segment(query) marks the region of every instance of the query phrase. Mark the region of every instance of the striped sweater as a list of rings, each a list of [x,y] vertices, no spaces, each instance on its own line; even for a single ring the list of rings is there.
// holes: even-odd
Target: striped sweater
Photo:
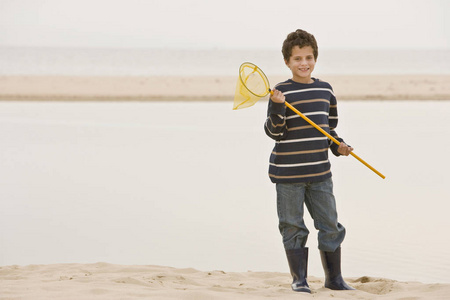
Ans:
[[[337,150],[338,146],[299,116],[286,107],[283,103],[275,103],[269,100],[267,119],[265,123],[265,131],[268,136],[276,141],[273,151],[270,157],[269,175],[272,182],[281,183],[315,182],[324,180],[331,177],[330,163],[328,159],[328,149],[330,148],[335,156],[340,156]],[[335,131],[338,121],[336,98],[330,84],[313,78],[314,83],[308,84],[297,83],[290,79],[277,85],[276,88],[284,94],[287,102],[289,103],[338,140],[343,143]]]

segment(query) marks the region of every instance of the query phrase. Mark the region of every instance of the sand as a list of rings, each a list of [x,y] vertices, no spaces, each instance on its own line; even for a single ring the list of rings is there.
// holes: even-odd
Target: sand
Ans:
[[[0,76],[0,100],[217,100],[232,101],[238,77],[123,77],[88,77],[66,76]],[[379,75],[337,76],[326,75],[317,77],[331,83],[339,100],[450,100],[450,75]],[[288,78],[282,77],[268,78],[273,85]]]
[[[73,299],[189,299],[295,299],[304,298],[329,299],[449,299],[450,293],[450,284],[425,284],[414,282],[400,282],[388,279],[366,277],[345,279],[358,290],[352,291],[333,291],[323,287],[323,278],[309,277],[309,283],[312,289],[312,295],[295,293],[290,290],[290,275],[286,273],[252,272],[237,273],[220,271],[212,271],[206,272],[193,269],[178,269],[169,267],[155,266],[116,265],[105,263],[94,264],[61,264],[18,266],[8,266],[0,267],[0,299],[19,299],[23,300],[58,299],[68,300]]]

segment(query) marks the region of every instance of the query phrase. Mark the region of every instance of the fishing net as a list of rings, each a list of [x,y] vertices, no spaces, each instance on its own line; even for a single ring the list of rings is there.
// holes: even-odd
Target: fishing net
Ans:
[[[269,82],[266,76],[260,68],[253,64],[248,62],[245,62],[240,66],[239,71],[239,76],[236,87],[233,109],[235,110],[249,107],[253,105],[260,99],[268,94],[270,90]]]
[[[259,100],[271,92],[269,82],[266,76],[261,69],[252,63],[246,62],[241,65],[239,69],[239,76],[235,93],[233,109],[235,110],[249,107],[255,104]],[[289,103],[285,101],[285,105],[319,131],[331,140],[338,145],[341,143],[312,121]],[[386,177],[370,165],[352,151],[350,154],[374,172],[382,178]]]

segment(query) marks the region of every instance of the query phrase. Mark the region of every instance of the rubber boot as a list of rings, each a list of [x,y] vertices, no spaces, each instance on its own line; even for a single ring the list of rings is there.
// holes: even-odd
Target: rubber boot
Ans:
[[[350,287],[344,280],[341,273],[341,248],[339,247],[334,252],[330,252],[320,251],[322,263],[324,269],[325,275],[325,287],[334,290],[354,290],[354,288]]]
[[[291,285],[293,291],[311,293],[311,291],[307,282],[307,276],[308,254],[308,248],[302,248],[298,249],[286,250],[286,253],[291,274],[293,278],[293,281]]]

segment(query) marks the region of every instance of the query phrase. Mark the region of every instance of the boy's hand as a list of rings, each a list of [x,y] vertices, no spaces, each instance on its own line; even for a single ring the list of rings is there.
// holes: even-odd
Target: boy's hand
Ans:
[[[284,103],[285,101],[285,97],[281,91],[274,89],[273,88],[273,93],[271,97],[270,97],[273,102],[278,103]]]
[[[338,151],[341,155],[348,156],[354,149],[351,147],[342,142],[341,142],[338,148]]]

